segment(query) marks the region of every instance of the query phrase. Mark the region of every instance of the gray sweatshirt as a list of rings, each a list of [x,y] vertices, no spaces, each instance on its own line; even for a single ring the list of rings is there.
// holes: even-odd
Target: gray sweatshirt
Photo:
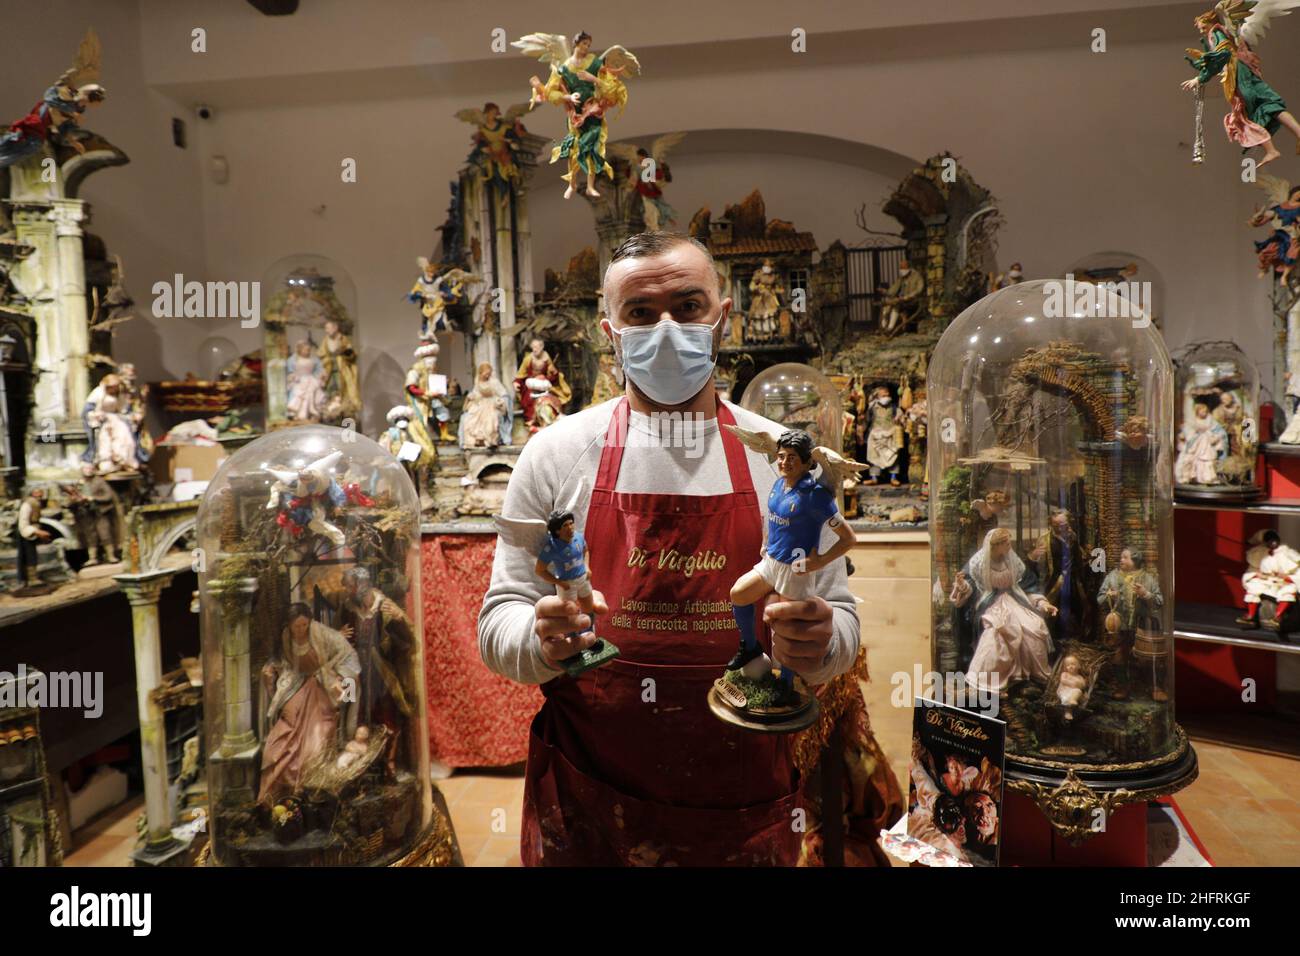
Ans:
[[[594,484],[607,428],[618,398],[563,418],[532,436],[521,454],[507,490],[503,512],[508,517],[545,519],[552,509],[566,503],[583,477],[586,491],[575,509],[576,527],[585,528],[589,493]],[[491,581],[478,621],[479,652],[489,669],[521,683],[541,684],[563,673],[545,659],[533,630],[535,603],[555,590],[535,574],[537,556],[498,538]],[[732,490],[718,423],[713,418],[679,431],[671,442],[662,424],[656,433],[648,416],[632,413],[616,492],[697,495],[725,494]],[[833,607],[833,636],[821,669],[800,674],[809,685],[821,683],[851,668],[859,645],[859,625],[855,600],[849,590],[844,559],[815,572],[816,592]],[[745,449],[765,529],[768,495],[779,474],[761,454]],[[728,402],[738,427],[780,435],[782,426]],[[824,527],[819,551],[826,551],[837,540],[834,532]],[[605,543],[590,542],[594,550]]]

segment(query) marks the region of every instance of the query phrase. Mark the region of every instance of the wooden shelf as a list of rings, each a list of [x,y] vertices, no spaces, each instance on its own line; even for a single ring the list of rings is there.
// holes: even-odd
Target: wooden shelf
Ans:
[[[1276,633],[1259,629],[1248,629],[1236,624],[1234,619],[1243,612],[1239,608],[1183,602],[1177,602],[1175,610],[1174,636],[1179,639],[1197,642],[1220,644],[1277,653],[1300,654],[1300,643],[1292,643]]]
[[[1248,501],[1233,501],[1229,500],[1211,501],[1174,500],[1174,510],[1201,511],[1233,511],[1253,514],[1300,515],[1300,498],[1259,498]]]

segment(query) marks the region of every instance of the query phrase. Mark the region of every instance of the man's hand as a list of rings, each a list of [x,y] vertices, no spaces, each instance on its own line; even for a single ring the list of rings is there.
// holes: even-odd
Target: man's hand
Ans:
[[[764,620],[772,632],[773,657],[783,665],[787,665],[800,674],[821,669],[833,635],[832,607],[820,597],[812,597],[804,600],[776,602],[768,605],[764,611]]]
[[[353,639],[354,630],[352,624],[345,624],[339,629],[339,633],[345,638],[349,640]]]
[[[596,643],[597,635],[592,631],[593,623],[591,616],[584,613],[575,601],[565,601],[555,594],[541,599],[535,606],[534,632],[540,642],[542,654],[551,665],[558,667],[561,661],[570,658]],[[608,606],[601,592],[593,591],[592,597],[596,614],[608,613]],[[577,636],[568,636],[576,632]]]

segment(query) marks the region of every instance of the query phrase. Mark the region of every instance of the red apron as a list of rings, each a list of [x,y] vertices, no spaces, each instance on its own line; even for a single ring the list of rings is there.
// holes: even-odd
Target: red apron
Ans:
[[[702,496],[616,493],[629,411],[626,398],[616,406],[605,440],[584,534],[591,546],[591,580],[609,602],[610,613],[597,620],[597,633],[614,641],[622,656],[573,680],[563,675],[542,686],[546,701],[531,725],[521,840],[524,865],[795,865],[803,833],[795,826],[800,799],[789,737],[746,732],[721,722],[709,712],[706,693],[740,644],[729,597],[730,587],[762,554],[761,516],[743,446],[725,429],[721,431],[733,492]],[[720,403],[718,423],[734,424],[734,416]]]

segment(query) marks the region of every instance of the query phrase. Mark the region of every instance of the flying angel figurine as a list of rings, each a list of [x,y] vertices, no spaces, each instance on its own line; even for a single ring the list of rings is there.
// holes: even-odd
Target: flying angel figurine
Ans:
[[[0,135],[0,168],[13,165],[41,151],[47,142],[57,145],[69,145],[81,154],[86,151],[79,139],[79,120],[86,107],[102,103],[107,92],[98,82],[101,59],[100,41],[94,31],[88,29],[72,66],[63,73],[53,85],[46,89],[41,99],[26,116],[10,125],[7,131]]]
[[[768,516],[762,560],[733,584],[730,595],[740,636],[740,648],[727,666],[727,675],[714,684],[720,698],[737,710],[753,713],[759,699],[763,713],[795,721],[811,707],[812,696],[795,688],[793,669],[767,657],[756,639],[754,604],[774,593],[782,601],[801,601],[813,596],[814,573],[844,556],[856,542],[855,534],[839,513],[835,495],[843,482],[867,468],[866,464],[844,458],[829,448],[815,445],[806,431],[791,429],[778,436],[725,425],[744,445],[766,456],[776,467],[779,475],[768,496]],[[825,553],[819,552],[822,529],[828,524],[839,540]],[[746,693],[733,676],[737,671],[757,687],[757,694]]]
[[[453,331],[452,327],[446,315],[446,306],[463,301],[466,292],[465,285],[482,281],[479,276],[456,267],[451,268],[440,274],[436,274],[436,267],[428,258],[421,256],[416,259],[420,270],[415,283],[407,296],[408,300],[419,305],[422,316],[420,339],[425,342],[432,341],[436,332]]]
[[[1257,185],[1266,193],[1267,203],[1257,209],[1248,222],[1252,227],[1268,227],[1271,231],[1267,238],[1255,242],[1261,278],[1273,271],[1285,284],[1300,255],[1300,186],[1293,187],[1288,181],[1270,175],[1259,175]]]
[[[288,530],[296,540],[307,530],[323,536],[337,548],[346,543],[344,534],[332,521],[335,511],[350,503],[361,506],[371,506],[375,502],[360,491],[360,485],[353,483],[343,489],[330,473],[342,458],[342,451],[335,451],[297,470],[262,468],[276,479],[271,488],[266,510],[278,510],[277,525]]]
[[[556,588],[556,593],[562,600],[575,602],[584,614],[595,620],[595,598],[587,567],[589,548],[583,535],[576,530],[575,511],[585,489],[585,480],[580,480],[568,502],[552,511],[546,520],[517,518],[500,515],[493,517],[499,534],[506,543],[537,556],[536,573]],[[598,639],[591,646],[561,662],[561,666],[573,678],[619,656],[619,649],[610,641]]]
[[[676,223],[677,213],[663,197],[662,184],[672,181],[671,171],[666,161],[668,153],[686,137],[684,132],[663,134],[655,139],[649,150],[626,144],[612,144],[609,148],[615,155],[627,161],[636,190],[643,200],[643,215],[647,231],[656,232]]]
[[[1195,29],[1201,34],[1201,49],[1186,49],[1186,59],[1197,71],[1197,76],[1183,82],[1180,87],[1187,91],[1195,91],[1218,75],[1229,111],[1223,119],[1227,138],[1245,149],[1261,145],[1265,151],[1256,166],[1263,166],[1281,155],[1273,141],[1273,135],[1279,126],[1285,126],[1297,139],[1297,152],[1300,153],[1300,125],[1277,92],[1263,80],[1258,56],[1253,49],[1263,37],[1273,18],[1287,15],[1300,4],[1300,0],[1220,0],[1214,8],[1194,18]],[[1198,109],[1198,151],[1200,146]]]
[[[520,119],[531,106],[526,102],[507,107],[504,117],[497,103],[487,102],[481,110],[473,108],[462,109],[454,115],[457,119],[475,125],[476,131],[473,137],[474,147],[467,159],[480,169],[484,182],[497,181],[505,185],[517,184],[521,177],[514,156],[520,137],[527,132]]]
[[[535,75],[529,80],[534,92],[528,108],[544,101],[566,109],[567,133],[552,152],[550,163],[565,158],[569,169],[562,177],[568,184],[564,198],[571,198],[577,187],[580,173],[586,173],[586,195],[593,198],[601,197],[594,187],[595,177],[602,173],[613,179],[613,170],[606,158],[607,127],[605,113],[612,107],[624,108],[628,99],[623,76],[640,76],[640,63],[634,55],[619,45],[612,46],[598,56],[590,52],[592,37],[583,31],[574,36],[572,52],[564,35],[539,33],[527,35],[511,44],[525,54],[552,66],[546,83]]]

